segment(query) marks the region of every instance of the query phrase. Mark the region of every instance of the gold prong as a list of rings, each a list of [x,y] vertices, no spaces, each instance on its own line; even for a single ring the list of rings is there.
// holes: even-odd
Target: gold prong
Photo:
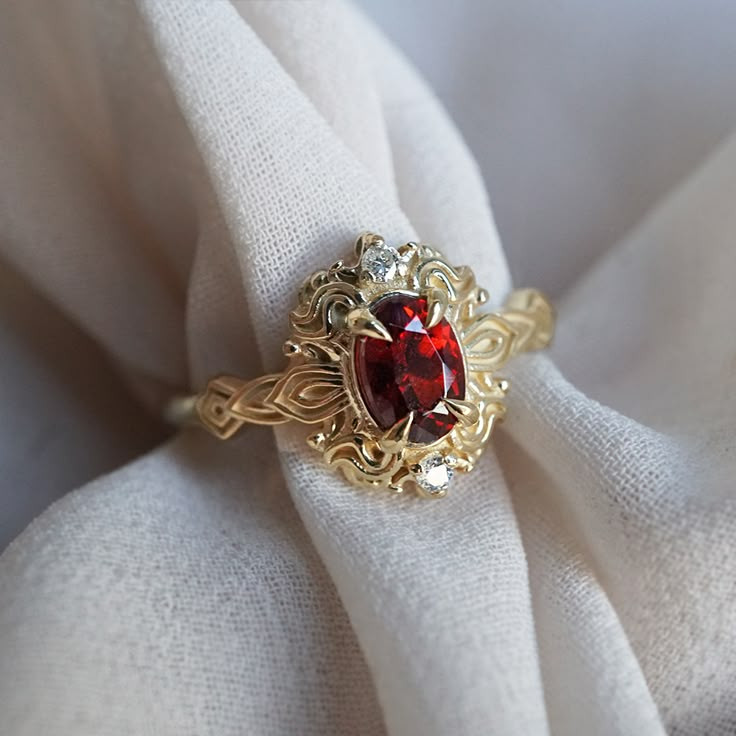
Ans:
[[[473,464],[468,459],[455,456],[448,456],[445,461],[447,465],[455,471],[463,473],[466,473],[473,469]]]
[[[401,449],[407,444],[409,435],[415,416],[415,412],[410,412],[406,416],[396,422],[386,433],[382,439],[381,443],[385,449],[391,452]]]
[[[365,307],[357,307],[348,313],[346,319],[346,326],[350,334],[371,337],[392,342],[392,338],[386,327]]]
[[[448,306],[448,301],[447,294],[442,290],[435,288],[430,288],[421,293],[427,299],[427,314],[424,325],[426,329],[430,329],[440,323],[444,316]]]
[[[466,426],[474,424],[479,420],[480,414],[477,406],[471,402],[464,400],[445,398],[442,401],[452,415],[462,424]]]
[[[412,253],[418,251],[419,247],[417,243],[412,241],[410,241],[398,247],[398,252],[400,256],[407,256],[407,254]]]

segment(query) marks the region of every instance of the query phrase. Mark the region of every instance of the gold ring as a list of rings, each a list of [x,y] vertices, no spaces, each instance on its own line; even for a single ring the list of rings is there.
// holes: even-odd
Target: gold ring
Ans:
[[[222,440],[230,437],[245,424],[277,425],[293,420],[316,426],[307,443],[356,485],[400,491],[410,481],[421,496],[444,497],[454,473],[471,471],[498,420],[503,419],[508,382],[495,374],[515,353],[547,347],[554,332],[554,313],[549,301],[538,290],[522,289],[512,292],[501,311],[479,314],[477,309],[488,300],[488,293],[477,285],[470,267],[453,267],[432,246],[411,242],[392,248],[377,234],[365,233],[356,240],[356,265],[347,266],[341,261],[308,277],[299,291],[297,307],[290,314],[291,334],[283,349],[289,360],[287,370],[250,380],[224,375],[212,379],[200,395],[172,400],[167,416],[177,422],[194,421]]]

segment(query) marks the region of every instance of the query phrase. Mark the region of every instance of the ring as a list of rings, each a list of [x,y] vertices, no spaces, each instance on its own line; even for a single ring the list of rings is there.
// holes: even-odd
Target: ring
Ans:
[[[469,472],[479,458],[496,422],[503,419],[508,382],[495,374],[515,353],[543,348],[551,342],[555,318],[549,301],[538,290],[522,289],[512,292],[501,311],[479,314],[477,309],[489,299],[485,289],[478,287],[470,267],[452,267],[435,248],[414,241],[392,248],[378,234],[364,233],[355,241],[356,263],[348,267],[342,260],[307,277],[299,292],[297,306],[290,314],[291,335],[283,347],[289,363],[285,371],[249,380],[223,374],[211,380],[202,394],[172,400],[166,413],[173,422],[196,422],[220,439],[228,439],[245,424],[277,425],[294,420],[316,427],[306,442],[321,453],[326,464],[339,470],[356,485],[402,492],[409,482],[421,496],[444,497],[455,472]]]

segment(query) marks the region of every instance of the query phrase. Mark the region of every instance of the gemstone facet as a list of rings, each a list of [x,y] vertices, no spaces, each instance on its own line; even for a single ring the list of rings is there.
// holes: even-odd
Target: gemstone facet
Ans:
[[[381,243],[370,245],[363,253],[361,259],[361,268],[364,275],[374,282],[384,283],[392,280],[397,274],[400,259],[397,250],[391,247]]]
[[[434,495],[440,495],[447,491],[450,482],[453,476],[453,471],[446,463],[444,458],[438,452],[424,457],[413,470],[415,479],[417,483],[427,494]]]
[[[462,351],[458,338],[449,322],[444,318],[435,326],[428,329],[424,326],[427,316],[427,303],[425,298],[415,295],[395,293],[383,297],[370,308],[373,314],[387,329],[391,337],[391,341],[370,337],[359,337],[355,343],[355,367],[360,393],[366,408],[378,427],[385,431],[413,411],[415,416],[408,435],[409,442],[417,444],[431,444],[447,434],[456,423],[456,419],[443,403],[444,398],[465,399],[465,369]]]

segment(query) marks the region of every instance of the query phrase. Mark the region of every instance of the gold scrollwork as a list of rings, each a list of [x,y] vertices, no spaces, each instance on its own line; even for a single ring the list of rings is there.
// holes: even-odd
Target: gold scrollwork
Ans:
[[[383,449],[379,441],[365,434],[341,435],[324,447],[324,457],[327,463],[341,469],[351,482],[372,485],[387,485],[393,482],[402,465],[403,459],[403,452],[388,452]]]
[[[210,431],[221,439],[230,438],[244,423],[271,425],[283,423],[289,420],[279,409],[268,403],[268,397],[281,378],[281,374],[269,374],[250,381],[231,376],[220,376],[210,381],[205,392],[196,401],[196,410],[203,425]]]
[[[275,384],[265,401],[267,405],[274,406],[286,416],[308,424],[318,423],[331,417],[346,407],[350,401],[344,385],[343,371],[340,365],[329,364],[305,363],[290,368]]]
[[[227,375],[212,380],[194,406],[202,424],[221,439],[231,436],[245,423],[278,424],[291,419],[318,426],[307,441],[330,465],[341,470],[350,481],[371,487],[381,486],[400,492],[407,481],[416,479],[417,469],[429,454],[443,458],[449,469],[470,471],[505,410],[503,399],[509,384],[495,374],[515,352],[543,348],[552,339],[554,316],[550,304],[541,293],[527,288],[511,293],[502,311],[477,315],[477,309],[488,300],[488,293],[477,285],[471,268],[451,266],[435,248],[412,242],[390,249],[379,235],[365,233],[358,238],[355,248],[357,263],[346,266],[341,260],[326,270],[316,272],[303,282],[296,308],[290,314],[291,334],[283,349],[291,361],[286,371],[247,382]],[[459,400],[446,400],[445,407],[459,419],[450,432],[431,446],[418,446],[407,442],[413,413],[386,432],[379,431],[357,395],[358,388],[351,357],[355,338],[365,335],[391,340],[387,331],[370,312],[372,302],[393,291],[418,293],[427,299],[427,328],[446,318],[461,342],[467,377],[466,396]],[[388,265],[383,279],[367,271],[362,256],[369,249],[382,249]]]
[[[360,300],[357,290],[352,284],[333,281],[321,284],[313,290],[305,290],[305,299],[290,315],[292,335],[296,340],[311,340],[330,337],[340,322],[340,314],[344,315],[351,308],[357,306]]]
[[[471,269],[466,266],[455,268],[438,257],[433,257],[418,264],[416,271],[416,281],[419,291],[431,288],[437,288],[444,291],[451,302],[460,302],[468,295],[475,286],[475,277]]]

